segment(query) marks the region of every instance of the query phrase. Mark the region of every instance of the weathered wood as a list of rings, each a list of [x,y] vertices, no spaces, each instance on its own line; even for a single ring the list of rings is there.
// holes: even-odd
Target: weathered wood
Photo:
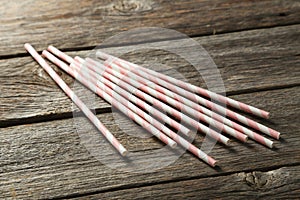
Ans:
[[[299,165],[294,167],[285,167],[264,172],[259,171],[235,173],[230,175],[184,181],[174,182],[135,188],[123,190],[111,191],[93,195],[75,198],[76,199],[157,199],[220,199],[256,199],[260,198],[275,199],[286,199],[299,198],[300,190],[300,169]]]
[[[75,128],[74,119],[69,119],[18,126],[0,129],[0,144],[1,148],[0,157],[0,197],[5,199],[15,197],[19,199],[46,198],[66,197],[117,190],[125,188],[139,187],[167,182],[172,182],[202,178],[238,172],[264,170],[290,165],[299,165],[300,156],[299,147],[300,132],[298,127],[299,119],[300,87],[291,87],[293,88],[260,92],[235,96],[235,98],[244,102],[259,106],[271,111],[272,117],[270,121],[264,123],[282,132],[282,140],[277,142],[274,151],[249,141],[249,145],[243,145],[237,142],[233,142],[232,147],[226,148],[217,144],[210,154],[218,160],[220,167],[215,169],[211,168],[191,155],[186,153],[174,163],[156,172],[141,173],[132,173],[114,170],[102,164],[89,154],[85,147],[80,143],[81,141]],[[154,139],[137,139],[132,136],[128,136],[136,125],[128,123],[129,128],[122,133],[109,114],[101,114],[99,117],[126,146],[134,150],[149,153],[154,152],[161,145]],[[109,159],[110,164],[117,166],[122,162],[118,159]],[[81,125],[86,134],[92,134],[93,130],[89,129],[87,125]],[[103,147],[100,152],[108,158],[112,155]],[[141,160],[141,164],[150,164],[153,159]],[[196,139],[195,144],[200,145],[201,137]],[[155,157],[169,156],[168,152]],[[291,170],[291,176],[295,175]],[[293,178],[295,182],[299,179]],[[227,182],[232,178],[228,177]],[[201,180],[202,184],[206,182]]]
[[[227,93],[232,94],[248,91],[299,84],[300,79],[299,54],[299,35],[300,25],[293,25],[295,26],[282,27],[219,35],[207,37],[194,38],[205,47],[214,59],[219,69],[225,85]],[[71,102],[67,97],[36,62],[30,57],[0,60],[0,69],[1,73],[0,78],[0,103],[1,107],[0,118],[0,126],[5,126],[14,124],[27,123],[52,118],[60,118],[64,116],[72,117],[72,106]],[[198,72],[191,65],[181,58],[165,51],[133,51],[132,53],[124,55],[122,57],[137,63],[143,63],[150,68],[159,69],[164,73],[177,77],[176,70],[185,77],[190,83],[206,87]],[[100,98],[96,98],[96,108],[101,109],[110,109],[110,106]],[[59,69],[58,72],[69,85],[73,86],[73,80]],[[71,55],[87,55],[89,51],[80,51],[78,52],[71,52]],[[175,41],[166,41],[158,43],[161,45],[167,45]],[[165,65],[165,68],[157,68],[156,63],[161,63]],[[206,78],[213,80],[215,74],[208,74]],[[180,49],[185,50],[184,46],[180,46]],[[129,49],[135,46],[128,46]]]
[[[228,32],[283,25],[295,24],[300,22],[300,6],[299,1],[295,0],[284,1],[280,0],[257,0],[253,1],[219,0],[204,0],[182,1],[178,2],[174,1],[152,0],[133,1],[131,0],[100,1],[94,0],[84,1],[64,0],[58,3],[56,0],[46,1],[21,0],[6,4],[2,4],[0,11],[0,21],[1,25],[0,30],[0,56],[10,56],[14,54],[24,53],[23,46],[24,42],[30,42],[41,50],[48,44],[53,44],[61,48],[85,48],[89,46],[96,46],[105,39],[115,34],[125,30],[148,26],[164,27],[177,30],[189,35],[198,35]],[[131,42],[129,37],[126,42]],[[145,40],[147,36],[140,39]]]
[[[0,199],[27,199],[62,198],[97,199],[104,198],[125,199],[144,198],[175,199],[223,198],[230,199],[279,198],[283,199],[298,198],[300,183],[299,121],[300,87],[299,55],[300,43],[300,3],[296,0],[287,1],[275,0],[252,1],[218,0],[175,1],[151,0],[80,1],[76,0],[50,1],[38,1],[26,0],[3,4],[0,8],[0,106],[0,127],[11,126],[6,128],[0,128]],[[259,120],[265,124],[282,132],[282,139],[275,142],[276,149],[270,150],[251,141],[244,145],[234,140],[231,147],[216,145],[210,154],[219,161],[219,167],[212,169],[189,153],[183,154],[177,161],[157,171],[150,171],[157,165],[168,161],[155,158],[171,158],[174,152],[167,150],[157,153],[164,145],[155,138],[148,138],[149,134],[122,115],[110,112],[111,107],[99,98],[95,99],[95,106],[98,110],[100,119],[130,151],[127,160],[130,164],[126,165],[84,117],[72,116],[72,103],[53,82],[45,72],[24,52],[23,44],[30,41],[39,51],[51,44],[69,51],[73,55],[86,55],[89,51],[78,51],[91,49],[107,38],[122,31],[145,26],[154,26],[170,28],[180,31],[190,36],[208,35],[218,33],[226,34],[194,38],[206,48],[214,59],[224,80],[227,92],[234,98],[270,111],[272,115],[270,120]],[[203,80],[191,65],[177,56],[165,51],[144,50],[131,52],[122,56],[127,59],[161,71],[177,78],[176,70],[193,84],[206,86]],[[182,39],[175,40],[173,35],[153,37],[153,32],[149,31],[138,38],[132,35],[117,42],[113,41],[107,45],[136,44],[125,48],[133,49],[141,43],[162,40],[158,44],[162,46],[178,41],[180,50],[187,51]],[[69,85],[73,85],[73,79],[57,69]],[[203,68],[208,80],[215,81],[214,74]],[[198,147],[202,144],[203,137],[200,133],[194,142]],[[101,162],[96,159],[95,154],[103,156]],[[128,172],[136,164],[136,173]],[[153,66],[153,63],[162,63],[167,66]],[[123,171],[116,171],[113,167],[122,167]],[[140,153],[141,157],[135,158],[135,153]],[[214,85],[216,90],[220,88]]]

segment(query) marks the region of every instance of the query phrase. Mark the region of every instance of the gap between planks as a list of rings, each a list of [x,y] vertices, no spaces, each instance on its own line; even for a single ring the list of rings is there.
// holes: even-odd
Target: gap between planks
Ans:
[[[23,43],[29,42],[36,46],[37,49],[41,49],[43,45],[41,41],[45,39],[45,33],[47,33],[47,41],[62,49],[72,48],[74,46],[95,46],[97,41],[102,40],[123,30],[129,30],[138,27],[145,26],[149,27],[154,26],[163,27],[177,30],[190,35],[198,35],[247,29],[255,29],[261,27],[269,27],[288,24],[295,24],[299,23],[299,12],[300,6],[296,0],[284,1],[277,0],[261,1],[238,1],[234,0],[220,1],[214,0],[208,1],[198,0],[194,1],[174,2],[158,0],[144,1],[90,1],[73,1],[65,0],[58,4],[51,2],[46,3],[41,1],[35,2],[31,0],[26,0],[10,4],[6,4],[1,7],[1,24],[4,25],[0,29],[3,36],[0,39],[4,45],[0,49],[0,54],[5,55],[9,50],[13,53],[19,53],[23,51]],[[60,38],[56,37],[60,34]]]
[[[145,198],[151,199],[157,195],[171,199],[178,199],[178,197],[175,198],[174,195],[180,195],[181,198],[193,197],[195,199],[205,196],[205,198],[216,198],[216,194],[220,198],[239,199],[243,197],[247,199],[247,197],[262,196],[267,196],[269,197],[273,195],[277,197],[285,192],[284,196],[289,197],[293,196],[297,197],[297,187],[299,187],[300,172],[299,165],[293,165],[291,166],[284,166],[277,168],[270,169],[266,171],[255,170],[253,171],[242,171],[219,176],[214,176],[203,178],[198,178],[187,180],[181,180],[141,186],[129,188],[117,188],[114,190],[109,190],[97,193],[95,192],[88,194],[75,194],[73,195],[55,198],[56,200],[61,199],[68,199],[73,198],[78,199],[96,199],[108,197],[114,199],[124,197],[129,199],[142,198],[141,196],[136,196],[136,194],[142,195]],[[201,188],[200,184],[206,188],[211,187],[211,193],[208,193],[205,189]],[[279,194],[276,192],[271,192],[277,188],[284,188]],[[291,191],[292,186],[296,191]],[[185,185],[190,188],[184,189]],[[225,178],[227,183],[223,183]],[[154,195],[152,191],[157,191]],[[221,191],[226,189],[229,191]],[[157,192],[161,190],[161,194]],[[181,190],[179,193],[177,190]]]
[[[195,39],[196,38],[209,36],[222,35],[234,33],[238,33],[248,31],[266,29],[270,29],[280,27],[286,27],[290,26],[299,25],[300,23],[300,22],[298,23],[288,23],[283,25],[265,26],[254,28],[245,29],[220,32],[219,32],[215,34],[199,34],[189,35],[188,37]],[[153,43],[157,42],[170,41],[174,40],[183,39],[180,37],[169,37],[171,38],[167,38],[152,40],[148,40],[144,41],[136,42],[123,43],[114,45],[110,44],[101,46],[102,48],[119,47],[123,47],[141,44]],[[76,51],[80,52],[81,51],[87,51],[95,49],[98,46],[84,46],[82,47],[73,47],[61,48],[60,50],[67,53]],[[28,53],[16,53],[18,54],[14,54],[0,55],[0,60],[12,59],[16,58],[29,57]],[[42,50],[38,51],[37,51],[40,55],[42,52]]]
[[[0,128],[4,128],[21,125],[28,124],[32,124],[51,121],[67,119],[75,117],[73,112],[65,112],[63,113],[53,114],[38,116],[31,117],[27,118],[23,118],[22,120],[14,120],[14,119],[1,122],[0,127]],[[269,91],[285,89],[287,89],[300,86],[300,84],[290,84],[292,85],[277,86],[271,87],[267,87],[255,90],[249,89],[251,90],[242,90],[240,91],[227,93],[227,97],[235,96],[236,95],[249,94],[258,92]],[[96,108],[94,112],[98,115],[112,112],[111,108]],[[248,114],[241,111],[237,111],[243,114]]]
[[[84,194],[102,190],[106,190],[133,185],[151,184],[156,182],[189,179],[194,177],[217,176],[225,173],[257,170],[264,171],[282,166],[299,166],[299,149],[297,145],[299,140],[299,132],[295,132],[297,125],[296,116],[299,109],[297,106],[299,101],[298,95],[299,87],[292,89],[284,89],[280,91],[263,92],[255,94],[241,95],[237,98],[241,100],[251,99],[252,103],[259,105],[264,105],[276,114],[273,119],[276,123],[272,125],[280,130],[284,130],[283,139],[277,143],[278,149],[268,150],[261,146],[250,141],[250,147],[233,142],[233,147],[229,149],[217,145],[212,153],[217,159],[222,160],[221,169],[217,170],[209,168],[189,154],[185,154],[173,164],[158,173],[136,174],[129,174],[125,172],[115,172],[111,175],[112,170],[109,169],[90,156],[83,146],[79,144],[78,135],[71,124],[72,120],[64,120],[53,123],[46,123],[15,127],[4,129],[0,135],[3,149],[3,165],[0,169],[2,171],[0,178],[4,181],[0,188],[3,192],[3,195],[8,195],[7,190],[11,187],[15,188],[20,198],[32,190],[32,195],[42,195],[43,198],[52,198],[76,194],[79,192]],[[111,118],[107,113],[106,116],[98,116],[104,120],[105,118],[109,129],[113,130],[120,136],[121,133],[115,129],[116,125],[111,122]],[[143,151],[144,145],[152,147],[158,144],[149,139],[149,143],[144,143],[140,144],[130,141],[129,143],[133,144]],[[265,102],[259,102],[260,97],[265,97]],[[286,99],[286,96],[295,95],[295,98]],[[122,141],[128,141],[129,138],[123,137]],[[199,139],[194,143],[199,146]],[[130,127],[124,131],[132,130]],[[277,101],[273,101],[274,97]]]
[[[83,199],[87,198],[91,199],[100,198],[101,194],[105,195],[105,193],[113,193],[117,192],[126,193],[130,192],[131,189],[138,189],[143,190],[143,188],[145,188],[155,186],[162,187],[163,189],[163,185],[167,185],[174,184],[179,185],[181,181],[182,182],[193,181],[200,181],[201,179],[216,178],[229,177],[233,175],[237,175],[242,173],[247,174],[252,174],[256,172],[258,172],[264,174],[268,173],[268,172],[280,170],[282,168],[290,168],[299,167],[300,163],[300,162],[298,163],[283,165],[281,165],[263,168],[258,168],[250,170],[240,171],[236,171],[222,174],[218,174],[206,176],[202,176],[183,179],[177,179],[165,181],[160,181],[147,184],[135,184],[118,187],[100,191],[95,191],[88,193],[82,193],[74,194],[58,197],[53,198],[53,200],[72,199],[74,198],[80,200],[78,199]],[[299,175],[300,177],[300,173],[299,171]]]

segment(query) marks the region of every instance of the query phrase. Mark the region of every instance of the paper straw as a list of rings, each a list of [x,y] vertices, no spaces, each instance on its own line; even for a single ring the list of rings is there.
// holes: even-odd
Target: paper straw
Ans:
[[[192,135],[191,131],[187,128],[181,124],[166,115],[165,113],[161,112],[133,95],[129,93],[115,84],[106,79],[103,79],[104,83],[115,90],[117,92],[121,95],[125,97],[127,99],[141,107],[156,117],[160,120],[166,123],[172,127],[176,130],[180,131],[180,132],[188,137],[191,137]],[[56,48],[52,46],[48,46],[48,50],[59,57],[65,61],[69,63],[73,63],[73,58],[67,55]]]
[[[224,123],[233,128],[245,134],[255,141],[264,145],[270,148],[273,148],[273,142],[270,140],[256,133],[251,130],[244,127],[230,120],[225,117],[213,112],[208,109],[193,102],[181,96],[179,96],[175,93],[169,93],[170,96],[174,95],[173,97],[179,101],[183,102],[188,105],[192,107],[196,110],[201,112],[219,121],[220,122]],[[159,86],[158,89],[160,91],[167,92],[169,91]],[[143,83],[148,83],[149,86],[154,88],[157,86],[154,84],[149,84],[150,82],[148,81]],[[136,71],[138,75],[138,71],[135,67],[135,69],[132,69],[135,74]],[[120,71],[123,75],[125,72],[121,70]],[[133,76],[137,79],[139,79],[140,78]],[[119,65],[118,65],[116,66],[123,67]],[[103,63],[106,64],[106,61]],[[130,73],[129,71],[128,74]]]
[[[98,80],[100,81],[111,88],[116,92],[132,102],[136,104],[155,116],[156,117],[162,121],[165,122],[173,127],[177,130],[178,130],[183,134],[188,137],[190,137],[192,136],[192,132],[184,126],[167,116],[167,115],[152,107],[140,99],[131,94],[117,85],[106,79],[102,77],[97,74],[95,74]]]
[[[223,117],[223,119],[220,121],[225,121],[230,125],[236,129],[239,129],[247,134],[250,138],[270,148],[273,148],[273,142],[270,140],[250,130],[235,123]],[[93,70],[97,71],[100,73],[99,69],[95,68]],[[80,60],[82,58],[76,57]],[[220,117],[222,117],[223,116],[218,115]],[[93,60],[90,62],[94,62]],[[215,112],[214,114],[217,115]],[[91,67],[93,66],[88,66]]]
[[[150,87],[155,90],[163,94],[167,95],[177,101],[176,104],[177,105],[179,104],[183,112],[187,113],[200,120],[207,123],[228,134],[243,142],[246,142],[248,138],[246,135],[224,124],[217,121],[212,118],[203,114],[201,114],[206,112],[211,113],[209,110],[201,106],[200,106],[192,101],[173,92],[160,86],[149,80],[137,75],[126,69],[122,68],[118,65],[111,63],[104,62],[104,65],[116,71],[121,74],[141,83],[146,86],[146,88]],[[171,105],[173,105],[176,103],[173,100],[174,104]],[[196,112],[199,111],[201,112]]]
[[[144,84],[146,84],[155,89],[162,92],[162,93],[167,94],[177,100],[184,103],[184,104],[188,105],[196,110],[201,112],[223,123],[224,123],[245,134],[255,141],[264,145],[270,148],[273,148],[273,142],[270,140],[234,122],[218,114],[213,112],[206,108],[197,104],[196,104],[192,101],[176,94],[164,88],[157,85],[150,81],[147,81],[147,79],[143,79],[139,78],[142,76],[137,76],[133,73],[139,74],[139,72],[137,68],[131,69],[133,71],[128,71],[128,70],[124,68],[120,69],[120,67],[124,67],[123,66],[112,63],[107,60],[103,64],[109,67],[114,67],[114,71],[118,69],[118,72],[124,75],[127,75],[139,81]],[[246,138],[242,135],[240,140],[245,142]],[[237,132],[235,137],[239,137],[240,133],[238,132]],[[209,119],[205,119],[206,123],[210,123]],[[143,76],[148,78],[147,74]],[[224,124],[218,124],[219,127]],[[217,124],[214,119],[214,121],[213,122]],[[125,71],[123,70],[121,69],[125,69]],[[224,129],[220,129],[223,130],[224,132]],[[109,62],[110,64],[107,63]],[[155,79],[150,79],[153,80]]]
[[[179,136],[175,133],[173,132],[169,132],[169,136],[173,139],[179,144],[181,145],[199,158],[201,159],[211,166],[214,167],[216,163],[216,160],[209,156],[199,149],[192,144],[187,141],[183,138]],[[68,69],[66,69],[64,65],[63,67],[61,62],[60,66],[64,68],[71,75],[73,74],[74,76],[77,75],[77,80],[81,79],[82,83],[84,83],[93,91],[98,91],[97,94],[105,94],[104,90],[109,92],[111,93],[110,97],[114,96],[114,98],[116,94],[113,92],[114,91],[100,82],[97,82],[98,88],[94,88],[96,84],[92,84],[89,80],[90,83],[85,83],[87,82],[87,78],[82,77],[82,74],[76,74],[76,70],[74,68]],[[118,99],[127,102],[124,98],[117,94]],[[96,81],[95,77],[88,77],[88,78],[94,80],[92,81]],[[64,55],[60,57],[64,59]],[[99,88],[103,90],[102,91],[100,90],[99,89]],[[93,73],[89,73],[87,74],[91,74]],[[73,70],[73,72],[70,71]],[[109,100],[108,97],[107,100]],[[78,71],[78,66],[77,69]],[[85,74],[87,73],[82,73]]]
[[[267,119],[269,118],[269,112],[257,108],[243,103],[235,100],[228,97],[223,96],[205,89],[185,82],[157,72],[140,66],[134,64],[124,60],[117,58],[120,62],[126,63],[132,66],[137,67],[146,72],[164,80],[179,86],[194,93],[196,93],[225,104],[235,108],[254,115]],[[107,59],[112,57],[112,55],[107,54],[103,52],[98,51],[96,55],[106,60]]]
[[[221,122],[223,122],[228,125],[235,128],[235,129],[240,131],[246,134],[252,139],[259,143],[260,143],[270,148],[274,147],[273,146],[273,142],[270,140],[256,133],[251,130],[236,123],[222,116],[210,111],[210,110],[206,109],[206,110],[210,116],[212,116]],[[52,46],[49,46],[49,50],[55,54],[68,62],[72,61],[74,59]],[[129,95],[131,101],[137,104],[142,107],[145,105],[149,107],[155,109],[139,99],[132,95],[127,92],[127,96],[124,97],[128,98]],[[117,87],[113,86],[112,87],[114,87],[117,92],[122,95],[126,94],[126,91],[122,89],[118,86]],[[103,79],[104,83],[110,87],[111,87],[112,81],[111,83],[108,79]],[[156,116],[156,117],[160,117],[158,112],[158,116],[154,114],[156,114],[156,112],[150,112],[153,109],[146,110],[148,111]],[[174,125],[174,123],[169,124],[177,130],[179,130]],[[166,122],[168,122],[168,120],[162,119]]]
[[[210,137],[226,145],[228,145],[228,143],[229,139],[221,134],[220,134],[213,130],[189,117],[165,104],[163,102],[159,101],[146,93],[131,85],[127,83],[113,75],[109,73],[106,72],[108,71],[112,71],[111,69],[107,68],[99,63],[87,58],[88,64],[87,66],[105,78],[119,85],[119,86],[143,99],[163,110],[167,112],[178,119],[183,121],[188,124],[192,126],[206,134]],[[106,70],[104,72],[103,69],[104,69]]]
[[[262,144],[270,148],[274,147],[273,146],[273,142],[270,140],[246,128],[222,116],[209,110],[208,109],[180,96],[179,97],[176,93],[175,93],[168,94],[179,101],[183,102],[188,105],[192,107],[196,110],[201,112],[217,120],[230,126],[243,133],[244,133],[257,142]],[[146,82],[146,79],[140,79],[140,78],[133,75],[132,74],[132,72],[124,71],[119,69],[121,68],[118,67],[123,67],[118,65],[114,65],[112,66],[116,66],[121,74],[131,75],[134,79],[142,81],[144,84],[146,83],[151,87],[163,92],[167,92],[169,91],[161,87],[154,84],[151,84],[151,82]],[[132,69],[134,73],[135,72],[137,71],[136,69]],[[106,61],[103,63],[106,64]],[[207,121],[206,121],[206,122],[210,123]]]
[[[174,132],[169,130],[165,132],[168,136],[172,138],[175,142],[179,144],[199,158],[201,159],[210,165],[214,167],[216,162],[215,160],[206,154],[198,148]],[[105,79],[103,77],[99,77],[99,75],[94,73],[95,77],[85,77],[85,79],[89,78],[90,81],[91,79],[96,82],[98,87],[105,92],[106,92],[112,97],[124,104],[129,105],[130,109],[131,109],[140,115],[141,117],[146,118],[151,117],[142,111],[138,109],[131,107],[134,107],[134,105],[130,103],[128,104],[128,100],[116,93],[114,91],[115,88],[111,88],[111,89],[106,85],[99,81],[100,80],[99,78]],[[78,65],[77,67],[74,61],[71,65],[72,66],[78,70]],[[153,122],[154,123],[160,123],[150,118],[149,120]],[[93,74],[91,72],[87,72],[89,74]],[[164,126],[161,124],[157,125],[160,126]],[[87,68],[85,68],[85,70],[90,70]],[[86,75],[86,71],[85,73],[81,73]]]
[[[174,133],[169,132],[171,133],[170,135],[177,143],[181,145],[199,158],[201,159],[211,166],[215,167],[216,162],[213,158],[209,156],[199,149],[192,144],[187,141],[183,138]],[[92,83],[94,85],[92,86],[89,84],[91,83],[86,83],[87,80],[82,80],[82,84],[83,83],[90,86],[88,87],[93,90],[92,91],[98,90],[98,92],[102,93],[106,93],[100,90],[99,92],[99,88],[103,87],[102,88],[111,92],[114,92],[109,87],[105,87],[101,82],[98,82],[97,81],[98,85],[97,89],[93,88],[96,85]],[[66,62],[67,60],[63,58],[66,58],[68,56],[54,47],[51,48],[54,48],[61,53],[56,55],[61,55],[60,58],[64,59]],[[63,68],[68,72],[72,70],[66,68],[62,63],[60,63]],[[80,78],[84,73],[77,75],[77,78]],[[75,64],[75,62],[72,62],[72,58],[70,57],[69,61],[71,61],[71,63]],[[75,69],[73,68],[73,75],[76,75],[76,71],[74,71]],[[95,81],[96,81],[95,77],[92,77],[92,80]],[[87,74],[91,74],[93,73],[89,73]],[[89,77],[89,81],[90,79],[91,77]],[[73,64],[69,65],[72,66],[72,65]],[[76,69],[76,64],[75,67]],[[78,66],[77,69],[78,71]]]
[[[59,86],[69,97],[80,109],[97,128],[105,137],[115,148],[123,157],[127,154],[127,151],[123,146],[110,132],[99,120],[89,109],[77,96],[67,85],[58,75],[46,62],[36,51],[30,44],[26,43],[24,46],[25,48],[31,55],[43,68]]]
[[[262,132],[274,138],[279,139],[280,135],[280,133],[279,132],[265,126],[252,120],[237,113],[232,111],[212,102],[205,99],[179,87],[161,79],[159,75],[159,74],[161,74],[156,72],[155,76],[149,75],[148,73],[148,77],[152,77],[152,81],[158,84],[168,88],[177,93],[187,97],[189,99],[195,101],[212,109],[216,111],[242,123],[246,125]],[[104,59],[109,58],[114,62],[127,68],[131,67],[140,69],[146,72],[145,68],[140,67],[137,65],[128,62],[123,60],[98,51],[96,55]],[[142,74],[140,70],[139,75],[143,76],[143,72]]]
[[[94,92],[96,93],[107,101],[137,123],[147,130],[163,142],[173,148],[177,147],[176,146],[176,142],[171,139],[163,134],[162,132],[153,126],[148,122],[127,108],[122,104],[112,99],[111,96],[104,92],[100,90],[93,84],[91,82],[84,78],[76,71],[71,68],[66,64],[58,59],[47,51],[43,51],[43,55],[52,62],[72,76],[78,80]]]

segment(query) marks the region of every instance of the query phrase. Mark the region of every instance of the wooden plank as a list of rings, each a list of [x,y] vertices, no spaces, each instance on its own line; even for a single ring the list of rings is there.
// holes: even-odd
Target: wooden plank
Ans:
[[[284,199],[299,198],[300,188],[300,166],[295,166],[293,167],[285,167],[264,172],[259,171],[234,173],[230,175],[207,178],[154,185],[143,187],[106,192],[98,194],[74,198],[77,199],[87,199],[91,200],[96,199],[170,199],[220,199],[250,199],[265,198]]]
[[[143,173],[133,173],[115,170],[100,162],[93,157],[82,144],[74,123],[73,119],[58,120],[28,125],[23,125],[0,129],[0,144],[1,148],[0,157],[0,197],[5,199],[15,195],[17,199],[30,198],[46,198],[69,197],[106,191],[112,191],[122,189],[182,180],[188,180],[239,172],[265,170],[294,165],[299,165],[300,156],[299,147],[299,103],[300,86],[284,89],[260,92],[235,96],[235,98],[269,110],[272,114],[271,120],[263,123],[282,132],[282,140],[276,142],[276,148],[271,150],[250,141],[248,145],[243,145],[237,142],[233,142],[232,147],[226,148],[220,145],[216,145],[210,154],[219,161],[219,168],[211,168],[188,153],[183,154],[176,162],[158,171]],[[148,154],[155,152],[162,145],[151,138],[145,139],[134,138],[131,134],[137,134],[134,124],[128,123],[128,128],[120,129],[117,122],[111,119],[110,113],[99,115],[101,121],[107,125],[126,147],[137,152],[145,152],[144,157],[140,158],[139,164],[149,166],[154,159],[170,156],[168,151],[150,158]],[[111,159],[112,154],[105,148],[98,148],[104,157],[108,159],[110,165],[119,166],[123,163],[118,158]],[[78,124],[86,134],[98,133],[88,127],[87,124]],[[195,145],[199,145],[203,137],[196,137]]]
[[[194,38],[205,47],[214,59],[219,69],[225,85],[227,93],[234,94],[246,91],[254,91],[258,89],[264,89],[272,87],[280,87],[299,84],[300,70],[299,63],[299,36],[300,25],[291,26],[249,31],[205,37]],[[1,72],[0,79],[0,102],[1,106],[0,119],[0,127],[16,124],[33,122],[53,118],[60,118],[64,116],[72,117],[72,106],[71,102],[36,62],[30,57],[0,60],[0,68]],[[190,83],[201,86],[206,87],[206,85],[200,77],[198,72],[191,65],[181,58],[165,51],[149,51],[134,51],[123,56],[125,58],[134,62],[143,64],[149,67],[178,78],[176,71],[186,78]],[[109,105],[99,98],[95,99],[97,109],[110,109]],[[61,71],[57,71],[69,85],[73,86],[73,80]],[[89,51],[81,51],[77,52],[71,52],[71,55],[79,55],[86,56]],[[175,42],[173,41],[166,41],[157,43],[162,46]],[[206,78],[213,81],[216,74],[208,74]],[[158,67],[150,64],[155,64],[160,63],[164,64],[164,68]],[[128,48],[133,48],[140,45],[125,47]],[[185,51],[184,45],[179,47]],[[218,83],[214,89],[218,90]],[[150,46],[155,43],[149,43]]]
[[[107,0],[103,1],[91,0],[83,2],[79,0],[65,0],[58,3],[54,0],[47,1],[19,0],[12,3],[2,5],[0,9],[0,21],[1,25],[0,30],[1,34],[0,39],[0,56],[10,56],[15,54],[24,53],[23,46],[24,42],[30,42],[40,50],[42,50],[46,44],[53,44],[61,48],[84,48],[88,46],[95,46],[105,39],[115,34],[125,30],[142,27],[162,27],[174,29],[189,35],[198,35],[229,32],[240,30],[295,24],[300,22],[300,6],[299,1],[295,0],[284,1],[278,0],[257,0],[253,1],[219,0],[175,1],[153,0],[134,1],[130,0],[117,0],[113,1]],[[145,40],[146,36],[140,39]],[[128,37],[126,42],[130,41]]]

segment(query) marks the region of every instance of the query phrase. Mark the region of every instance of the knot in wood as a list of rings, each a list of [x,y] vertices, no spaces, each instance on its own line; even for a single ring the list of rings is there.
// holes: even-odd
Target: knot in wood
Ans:
[[[141,1],[135,0],[122,0],[120,1],[119,1],[113,5],[113,9],[114,9],[120,12],[125,13],[129,13],[127,14],[141,12],[152,10],[152,1],[144,0],[139,0]]]
[[[243,176],[244,176],[244,180],[248,185],[256,190],[262,190],[264,191],[273,189],[285,184],[289,173],[282,169],[279,169],[275,170],[267,172],[262,172],[256,171],[248,173],[244,173]]]

